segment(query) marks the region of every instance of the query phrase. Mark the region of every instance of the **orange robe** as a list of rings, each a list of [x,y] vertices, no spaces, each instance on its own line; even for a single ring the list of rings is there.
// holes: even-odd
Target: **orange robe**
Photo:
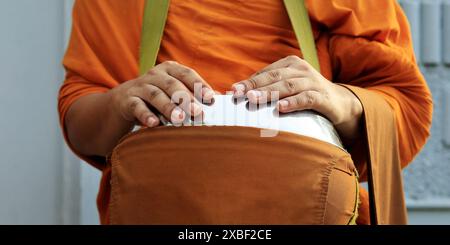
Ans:
[[[389,172],[406,166],[422,148],[429,134],[432,112],[431,94],[415,62],[407,19],[395,0],[306,0],[313,27],[322,73],[328,80],[343,84],[353,91],[365,108],[364,123],[365,136],[360,144],[356,143],[349,150],[363,178],[367,177],[366,161],[372,161],[372,172],[377,176],[386,172],[394,182],[401,181],[401,176]],[[194,69],[219,92],[229,91],[231,84],[244,79],[263,67],[288,55],[302,56],[282,0],[236,0],[232,1],[202,0],[172,0],[159,55],[157,61],[175,60]],[[66,70],[66,79],[60,90],[59,104],[60,121],[67,141],[64,123],[65,115],[72,103],[82,96],[93,93],[103,93],[122,83],[138,76],[140,38],[144,5],[144,0],[127,1],[117,0],[103,1],[77,0],[74,5],[72,34],[63,63]],[[110,168],[105,164],[105,158],[84,156],[74,151],[83,159],[104,172],[97,201],[102,223],[107,223],[108,212]],[[380,206],[393,205],[376,194],[387,190],[389,184],[376,177],[377,186],[375,193]],[[367,223],[367,192],[363,192],[360,223]],[[389,160],[399,160],[400,166],[383,166],[386,156],[385,152],[394,152]],[[378,214],[379,223],[391,223],[387,214]],[[385,131],[391,120],[394,126],[393,132]],[[395,143],[393,149],[388,148],[387,141]],[[397,205],[404,205],[402,197]]]

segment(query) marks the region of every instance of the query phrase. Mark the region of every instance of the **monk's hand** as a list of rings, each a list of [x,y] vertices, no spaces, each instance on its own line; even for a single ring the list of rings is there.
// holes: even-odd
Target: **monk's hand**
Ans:
[[[237,83],[232,86],[235,97],[242,97],[246,95],[250,103],[258,104],[278,99],[273,92],[278,92],[279,100],[277,103],[277,107],[280,113],[287,113],[302,110],[314,110],[324,115],[335,125],[342,137],[350,139],[357,137],[358,133],[359,122],[363,111],[362,106],[358,98],[348,89],[340,85],[332,83],[325,78],[306,61],[296,56],[288,56],[271,64],[253,75],[248,79]]]
[[[173,61],[167,61],[158,65],[151,69],[145,74],[133,80],[128,81],[111,90],[112,96],[111,108],[127,121],[137,121],[146,126],[150,127],[154,127],[160,124],[160,120],[154,113],[159,112],[168,120],[175,124],[179,124],[183,122],[187,116],[196,116],[202,113],[202,107],[198,104],[204,101],[210,101],[215,93],[208,83],[204,81],[197,72],[190,68]],[[198,90],[194,94],[194,87]]]

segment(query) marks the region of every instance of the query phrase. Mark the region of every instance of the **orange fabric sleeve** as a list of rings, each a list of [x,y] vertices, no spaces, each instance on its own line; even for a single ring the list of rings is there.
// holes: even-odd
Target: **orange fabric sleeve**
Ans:
[[[58,108],[60,116],[60,121],[66,141],[77,155],[97,168],[102,168],[105,159],[88,157],[81,155],[70,145],[64,125],[66,113],[74,101],[83,96],[93,93],[103,93],[125,81],[135,78],[138,74],[138,53],[142,16],[133,14],[142,12],[144,1],[101,1],[77,0],[74,5],[73,14],[72,32],[66,53],[63,60],[63,64],[66,71],[65,81],[60,90]],[[116,11],[120,9],[125,11]]]
[[[374,92],[385,100],[391,108],[396,120],[401,166],[405,167],[423,147],[429,134],[432,114],[432,102],[431,95],[425,80],[416,64],[412,44],[409,26],[406,18],[398,3],[392,0],[381,1],[377,0],[352,1],[344,0],[308,0],[307,4],[312,20],[322,28],[330,33],[329,48],[333,72],[333,81],[366,89]],[[360,98],[363,104],[372,102]],[[369,134],[376,134],[381,132],[371,132],[369,128]],[[355,90],[356,95],[362,94]],[[374,149],[378,151],[383,149]]]

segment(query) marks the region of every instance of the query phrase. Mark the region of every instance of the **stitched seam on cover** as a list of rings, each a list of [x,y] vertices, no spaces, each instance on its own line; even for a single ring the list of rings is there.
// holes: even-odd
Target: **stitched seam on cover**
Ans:
[[[321,206],[318,207],[317,215],[317,219],[320,225],[325,223],[325,216],[327,203],[328,195],[328,190],[330,178],[332,172],[334,167],[336,164],[336,160],[335,158],[328,162],[328,166],[322,171],[322,177],[320,182],[321,190],[319,195],[318,202]]]

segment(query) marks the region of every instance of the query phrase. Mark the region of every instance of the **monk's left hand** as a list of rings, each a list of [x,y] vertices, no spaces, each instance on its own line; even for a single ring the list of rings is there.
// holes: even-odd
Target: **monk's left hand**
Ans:
[[[250,103],[257,104],[275,100],[272,92],[278,92],[280,100],[276,103],[280,113],[287,113],[302,110],[314,110],[324,115],[335,125],[342,137],[349,139],[353,139],[359,136],[359,123],[363,110],[361,103],[357,97],[348,89],[343,86],[330,82],[317,71],[306,61],[296,56],[288,56],[271,64],[253,75],[248,79],[237,83],[232,86],[235,97],[241,97],[246,95]]]

